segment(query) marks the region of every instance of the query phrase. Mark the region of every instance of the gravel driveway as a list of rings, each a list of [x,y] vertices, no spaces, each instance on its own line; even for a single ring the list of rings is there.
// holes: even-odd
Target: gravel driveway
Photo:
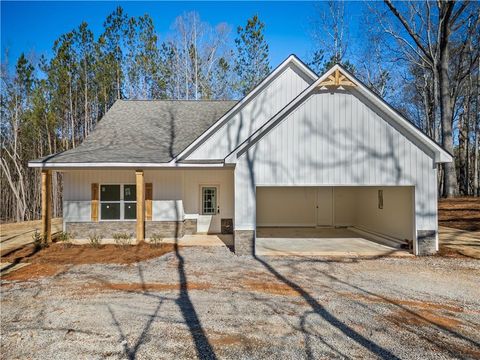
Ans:
[[[161,257],[133,265],[80,265],[68,268],[54,276],[23,282],[2,281],[1,318],[1,358],[72,359],[136,358],[141,359],[218,358],[242,359],[343,358],[480,358],[480,260],[432,258],[400,258],[333,260],[314,258],[264,258],[238,257],[225,248],[181,248],[178,253],[169,253]]]

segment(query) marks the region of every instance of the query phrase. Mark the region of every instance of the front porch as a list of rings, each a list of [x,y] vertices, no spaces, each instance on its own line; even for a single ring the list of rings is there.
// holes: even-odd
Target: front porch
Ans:
[[[94,233],[106,241],[113,239],[115,234],[129,234],[134,243],[147,240],[154,236],[163,239],[173,238],[178,240],[190,235],[199,234],[231,234],[233,230],[233,168],[199,169],[188,168],[166,169],[124,169],[91,168],[87,169],[54,169],[63,173],[63,231],[74,234],[75,239],[84,240]],[[51,220],[51,169],[42,169],[42,235],[51,242],[50,224]]]

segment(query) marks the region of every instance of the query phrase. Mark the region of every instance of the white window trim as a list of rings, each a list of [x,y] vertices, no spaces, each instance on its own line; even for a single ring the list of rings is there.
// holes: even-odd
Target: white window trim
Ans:
[[[137,185],[130,183],[100,183],[99,186],[99,221],[106,222],[116,222],[123,221],[134,222],[138,219],[125,219],[124,209],[124,205],[130,203],[136,203],[136,201],[124,201],[124,186],[129,185]],[[120,201],[101,201],[101,186],[107,186],[110,185],[120,185]],[[120,219],[102,219],[102,203],[120,203]]]
[[[206,183],[203,183],[199,184],[199,199],[200,197],[199,206],[199,215],[211,216],[215,216],[219,214],[218,210],[220,206],[219,198],[220,196],[220,185],[216,184]],[[203,209],[203,188],[207,188],[210,187],[216,188],[216,205],[215,214],[204,214]]]

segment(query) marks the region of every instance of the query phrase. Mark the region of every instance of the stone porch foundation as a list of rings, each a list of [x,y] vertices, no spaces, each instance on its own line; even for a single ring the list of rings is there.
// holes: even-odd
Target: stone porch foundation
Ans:
[[[115,233],[126,233],[131,235],[132,239],[136,239],[136,221],[101,221],[97,222],[68,222],[65,224],[66,228],[66,232],[73,233],[74,237],[80,239],[86,239],[91,235],[95,234],[100,236],[105,239],[111,239]],[[187,219],[183,221],[145,221],[145,236],[148,240],[153,234],[157,234],[161,237],[166,238],[180,238],[186,235],[196,234],[197,224],[197,219]]]

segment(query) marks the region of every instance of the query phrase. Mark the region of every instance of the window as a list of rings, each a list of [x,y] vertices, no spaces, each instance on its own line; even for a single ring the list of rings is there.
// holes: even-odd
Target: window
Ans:
[[[100,216],[101,220],[132,220],[136,219],[136,185],[100,185]]]
[[[217,212],[217,188],[215,187],[203,187],[202,190],[202,214],[207,215],[215,215]]]
[[[136,219],[136,185],[124,185],[124,219]]]
[[[121,218],[120,209],[120,185],[102,185],[100,188],[101,215],[101,220],[117,220]]]

